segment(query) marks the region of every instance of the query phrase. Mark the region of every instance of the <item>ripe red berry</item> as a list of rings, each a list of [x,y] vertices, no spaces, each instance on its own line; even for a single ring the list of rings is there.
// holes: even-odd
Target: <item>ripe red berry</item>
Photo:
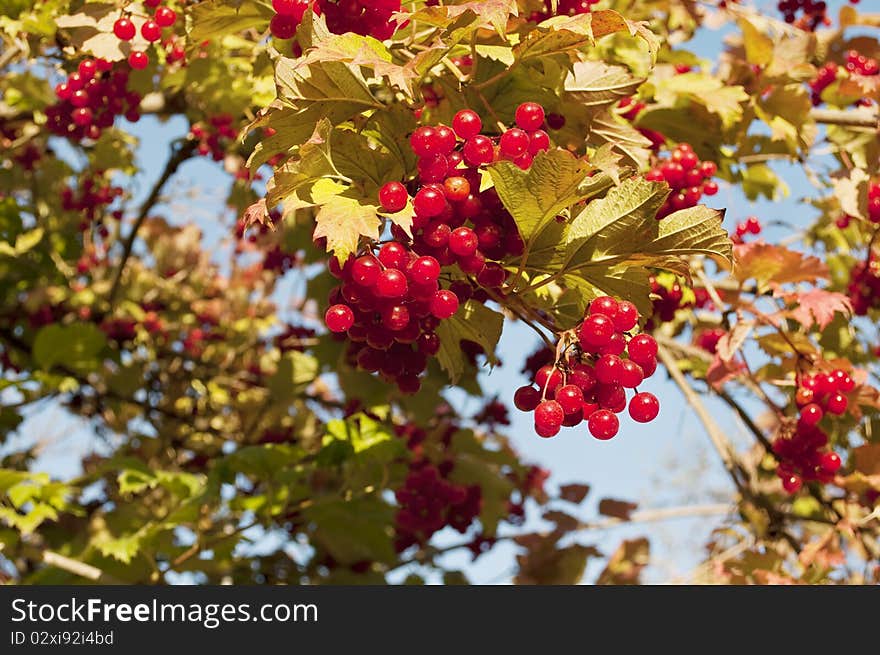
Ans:
[[[830,414],[840,415],[844,414],[848,406],[848,399],[844,396],[838,393],[837,393],[830,396],[826,402],[826,409]]]
[[[554,398],[561,406],[566,415],[571,415],[582,409],[584,398],[581,389],[571,383],[556,389]]]
[[[535,378],[535,383],[542,392],[546,389],[546,394],[552,394],[558,386],[562,384],[563,378],[561,372],[554,366],[550,365],[546,365],[538,369]]]
[[[635,388],[644,380],[644,373],[641,367],[631,360],[622,360],[620,371],[618,375],[619,383],[625,388]]]
[[[394,241],[390,241],[382,245],[379,251],[378,256],[379,261],[387,268],[392,268],[400,270],[405,269],[408,259],[408,252],[406,247],[402,244]]]
[[[383,185],[378,192],[378,197],[380,204],[385,211],[392,213],[399,212],[405,208],[408,198],[408,194],[404,185],[396,181],[392,181]]]
[[[382,270],[382,266],[377,258],[371,255],[365,255],[356,259],[351,266],[351,280],[364,287],[372,287],[376,282]]]
[[[645,334],[639,334],[632,338],[628,344],[628,350],[629,358],[645,368],[645,366],[656,360],[658,349],[656,341],[652,336]]]
[[[823,412],[820,406],[815,403],[810,403],[801,409],[800,414],[800,421],[809,426],[815,425],[823,418]]]
[[[578,365],[571,373],[568,378],[569,383],[579,387],[584,393],[588,392],[594,388],[596,384],[596,379],[593,367],[585,365]]]
[[[412,280],[417,284],[429,284],[438,280],[441,270],[439,262],[433,256],[422,256],[413,261],[407,272]]]
[[[395,332],[402,330],[407,327],[410,321],[410,314],[408,309],[405,305],[397,304],[393,304],[385,307],[382,311],[381,317],[383,327]]]
[[[600,384],[596,395],[596,399],[601,408],[610,410],[615,413],[621,413],[626,407],[626,393],[622,386],[616,383],[611,384]]]
[[[502,135],[499,142],[499,146],[501,154],[509,158],[513,159],[527,152],[529,148],[529,135],[524,131],[517,128],[511,128]]]
[[[271,20],[269,25],[272,36],[280,40],[287,40],[292,38],[296,34],[296,30],[299,23],[293,16],[284,14],[276,14]]]
[[[431,218],[440,215],[445,209],[447,205],[446,199],[444,193],[435,188],[428,186],[424,186],[416,194],[413,200],[413,206],[416,214],[425,218]]]
[[[375,292],[378,297],[393,299],[400,298],[406,295],[408,288],[406,277],[400,270],[392,268],[387,268],[378,275],[375,285]]]
[[[540,152],[549,150],[550,146],[550,142],[549,135],[543,130],[539,129],[529,133],[529,143],[528,152],[533,156],[537,155]]]
[[[593,352],[609,344],[615,331],[612,321],[606,316],[598,314],[588,316],[583,322],[579,331],[579,338],[581,346],[585,351]]]
[[[482,121],[477,113],[468,109],[458,111],[453,119],[452,127],[456,135],[463,140],[468,140],[480,133],[482,129]]]
[[[91,59],[85,59],[78,64],[78,74],[85,80],[91,80],[97,72],[98,68],[96,60]]]
[[[590,303],[589,310],[589,315],[598,314],[605,315],[613,321],[617,314],[619,309],[619,306],[617,300],[609,296],[601,296],[596,298]]]
[[[132,69],[139,70],[146,68],[149,63],[149,57],[145,52],[137,51],[132,51],[128,58],[129,65]]]
[[[325,314],[325,323],[330,331],[337,333],[341,333],[347,331],[354,323],[354,314],[349,306],[341,304],[337,304],[329,307]]]
[[[74,110],[71,114],[71,118],[75,124],[81,127],[84,127],[92,123],[93,113],[91,109],[87,107],[74,109]]]
[[[820,462],[820,467],[826,472],[831,474],[835,473],[840,469],[842,464],[841,459],[837,453],[833,452],[826,452],[821,455]]]
[[[125,41],[129,41],[134,38],[136,31],[135,25],[127,18],[123,17],[115,21],[113,28],[114,35],[119,39]]]
[[[449,238],[449,249],[454,253],[460,257],[468,257],[474,254],[478,247],[478,238],[475,232],[471,229],[467,227],[459,227],[452,231]]]
[[[629,407],[629,414],[636,422],[643,423],[647,423],[655,419],[659,413],[660,406],[658,400],[652,393],[642,392],[637,394],[630,400]]]
[[[177,16],[175,12],[168,7],[163,6],[157,8],[154,14],[154,21],[161,27],[170,27],[176,22]]]
[[[809,404],[813,402],[815,394],[813,390],[801,387],[797,391],[795,395],[795,401],[798,406],[802,407]]]
[[[564,411],[560,403],[554,400],[545,400],[536,407],[534,418],[537,435],[547,438],[554,436],[558,433],[564,420]]]
[[[635,327],[639,316],[638,311],[634,304],[628,301],[620,301],[617,307],[617,311],[614,317],[612,317],[615,329],[621,332],[625,332]]]
[[[613,384],[619,382],[619,378],[622,368],[622,361],[617,355],[604,355],[596,361],[595,368],[595,372],[597,380],[604,384]]]
[[[515,391],[514,398],[514,405],[521,411],[529,412],[534,411],[540,402],[541,393],[532,386],[522,386]]]
[[[158,41],[161,37],[161,27],[153,20],[146,20],[141,27],[141,34],[146,41],[151,42]]]
[[[605,440],[613,438],[617,433],[619,429],[619,421],[616,415],[612,412],[606,409],[600,409],[591,413],[588,420],[588,427],[590,432],[596,439]]]
[[[529,131],[537,130],[543,125],[545,116],[543,108],[539,104],[532,102],[527,102],[522,104],[516,109],[515,116],[515,121],[518,127],[524,130]]]
[[[421,126],[414,131],[410,138],[410,147],[417,156],[422,157],[432,154],[439,151],[439,145],[435,129],[429,126]]]
[[[438,290],[431,299],[430,304],[430,311],[433,316],[439,319],[447,319],[454,315],[458,309],[459,305],[458,297],[451,291],[447,290]]]
[[[444,183],[444,190],[448,200],[454,202],[460,202],[466,200],[470,193],[470,184],[466,178],[459,176],[447,177]]]
[[[470,166],[477,167],[481,165],[491,163],[494,159],[494,148],[491,138],[479,134],[466,141],[463,150],[464,161]]]
[[[802,485],[802,480],[800,476],[793,474],[785,476],[782,480],[782,485],[785,491],[790,494],[794,494],[798,492]]]
[[[272,5],[276,13],[288,15],[292,16],[299,21],[301,20],[305,12],[308,8],[308,0],[273,0]]]

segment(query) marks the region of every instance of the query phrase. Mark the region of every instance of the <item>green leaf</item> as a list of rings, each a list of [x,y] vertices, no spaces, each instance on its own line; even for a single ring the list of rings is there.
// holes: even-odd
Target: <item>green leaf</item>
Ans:
[[[187,22],[190,42],[197,44],[207,40],[215,40],[229,34],[235,34],[254,27],[266,27],[274,14],[268,3],[254,2],[237,2],[231,3],[224,0],[205,0],[192,7],[189,11],[189,18]]]
[[[376,496],[367,496],[346,501],[341,499],[317,502],[303,511],[304,517],[314,524],[314,538],[338,561],[345,564],[366,560],[380,562],[393,562],[395,555],[392,540],[392,527],[394,519],[394,509]]]
[[[325,237],[327,241],[326,251],[333,252],[340,264],[358,250],[359,241],[362,236],[374,240],[379,239],[379,227],[381,223],[375,206],[362,204],[354,199],[336,195],[329,198],[320,208],[315,218],[316,223],[314,239]]]
[[[338,419],[332,420],[327,423],[324,441],[325,446],[336,440],[348,442],[351,446],[353,454],[359,454],[383,443],[398,439],[383,425],[362,414],[344,420]]]
[[[573,64],[572,69],[565,81],[565,89],[568,94],[581,105],[587,107],[606,107],[614,105],[622,99],[633,95],[644,80],[635,77],[624,67],[611,65],[597,61],[584,61]]]
[[[315,379],[318,373],[319,367],[318,361],[312,356],[294,350],[285,353],[279,363],[276,372],[267,380],[267,386],[274,401],[285,404],[292,402],[296,394]]]
[[[589,176],[590,165],[561,148],[538,154],[527,172],[510,162],[504,160],[487,168],[496,190],[504,205],[514,218],[523,240],[527,242],[533,238],[565,209],[593,194],[595,190],[589,186],[581,188]]]
[[[436,331],[440,340],[440,349],[436,357],[441,366],[450,376],[453,383],[458,381],[464,369],[464,358],[460,346],[462,340],[474,341],[482,346],[490,362],[495,362],[495,349],[501,335],[504,319],[503,315],[488,308],[484,305],[469,299],[465,304],[461,306],[454,316],[441,322]]]
[[[94,368],[97,364],[97,357],[106,344],[106,336],[98,327],[90,323],[78,323],[65,326],[55,324],[44,327],[38,332],[33,346],[33,355],[36,362],[42,369],[49,370],[58,365],[75,370]]]
[[[381,105],[372,94],[358,66],[335,61],[307,63],[302,59],[281,58],[276,65],[275,74],[279,97],[298,107],[313,103],[343,106],[351,116],[367,108],[382,109]]]

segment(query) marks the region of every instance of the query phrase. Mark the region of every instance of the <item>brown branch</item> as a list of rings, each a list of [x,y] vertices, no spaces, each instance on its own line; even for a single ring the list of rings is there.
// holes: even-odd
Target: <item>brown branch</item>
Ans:
[[[123,252],[111,288],[108,298],[109,303],[112,304],[118,291],[127,261],[131,255],[137,234],[150,212],[156,204],[165,185],[176,172],[182,163],[192,156],[196,148],[196,142],[192,140],[176,141],[172,146],[172,155],[168,160],[162,173],[153,186],[149,194],[142,204],[131,230],[123,245]]]
[[[837,125],[847,127],[858,127],[871,128],[876,130],[880,129],[880,118],[876,110],[867,109],[845,110],[819,109],[813,108],[810,112],[810,117],[817,123],[829,125]]]

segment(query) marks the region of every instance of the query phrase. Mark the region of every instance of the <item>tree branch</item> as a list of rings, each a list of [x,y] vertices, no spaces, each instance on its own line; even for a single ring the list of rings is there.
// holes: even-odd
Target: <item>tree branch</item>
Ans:
[[[196,148],[196,142],[192,140],[176,141],[172,146],[172,155],[168,160],[162,173],[153,186],[148,196],[143,202],[130,232],[123,245],[123,252],[111,288],[108,299],[111,305],[115,298],[128,260],[131,255],[138,232],[150,212],[157,202],[166,183],[176,172],[182,163],[191,157]]]
[[[810,109],[810,117],[817,123],[829,125],[837,125],[847,127],[862,127],[876,129],[880,129],[880,117],[876,111],[871,109],[840,110],[822,109],[814,109]]]

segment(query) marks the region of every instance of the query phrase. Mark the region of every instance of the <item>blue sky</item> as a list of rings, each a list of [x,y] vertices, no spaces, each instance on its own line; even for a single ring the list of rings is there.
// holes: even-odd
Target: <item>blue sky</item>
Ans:
[[[661,399],[661,415],[650,425],[638,425],[624,415],[619,436],[605,443],[590,438],[585,426],[566,430],[554,439],[544,440],[534,434],[530,416],[511,409],[512,425],[507,431],[515,446],[526,458],[552,470],[551,489],[560,483],[585,482],[593,488],[578,515],[585,519],[596,516],[595,504],[604,496],[636,501],[642,508],[722,502],[733,497],[732,486],[698,422],[662,369],[643,387]],[[623,537],[649,535],[656,563],[648,570],[648,581],[667,582],[690,571],[700,560],[709,531],[721,521],[716,517],[670,521],[660,524],[626,526],[580,536],[577,540],[610,552]],[[165,192],[197,190],[197,202],[181,198],[180,205],[189,208],[184,216],[175,211],[174,199],[167,208],[173,221],[194,220],[201,226],[210,244],[219,245],[235,220],[222,205],[229,182],[220,165],[203,157],[186,163]],[[97,445],[89,429],[50,404],[31,416],[21,428],[17,440],[54,435],[59,438],[42,456],[38,466],[62,478],[77,473],[80,455]],[[765,225],[778,221],[805,223],[814,215],[796,204],[798,198],[812,191],[797,166],[776,165],[792,192],[786,201],[749,203],[736,189],[724,184],[708,205],[728,208],[725,225],[729,231],[748,215],[757,215]],[[537,345],[535,335],[524,325],[507,323],[498,350],[505,367],[482,374],[484,390],[508,402],[524,380],[517,374],[525,358]],[[144,195],[163,167],[170,140],[185,135],[189,126],[181,118],[162,123],[147,117],[129,128],[140,140],[138,159],[143,172],[136,181],[137,192]],[[507,582],[514,552],[511,546],[502,544],[472,565],[467,551],[452,553],[444,561],[463,568],[474,583]],[[745,431],[722,403],[707,398],[707,403],[737,444],[749,444]],[[687,47],[710,61],[721,48],[721,33],[707,29]],[[769,240],[791,233],[789,227],[775,226],[764,231]],[[598,561],[588,569],[586,580],[593,580],[598,572]],[[281,289],[281,295],[292,292],[290,283]],[[831,2],[834,13],[841,2]]]

